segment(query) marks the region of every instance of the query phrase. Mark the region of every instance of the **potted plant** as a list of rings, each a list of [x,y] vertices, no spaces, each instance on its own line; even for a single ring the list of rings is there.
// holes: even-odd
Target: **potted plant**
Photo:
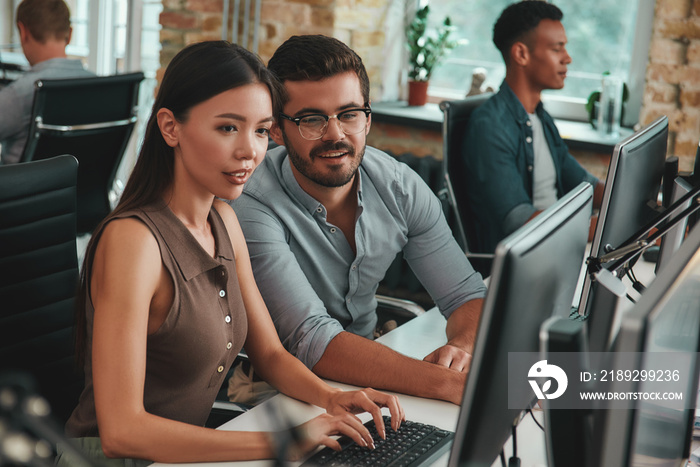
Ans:
[[[454,28],[448,15],[434,34],[429,34],[427,27],[430,6],[426,6],[417,10],[412,20],[406,27],[406,42],[409,53],[409,105],[424,105],[427,99],[428,82],[435,66],[439,63],[446,53],[455,48],[461,41],[450,40],[449,36]]]

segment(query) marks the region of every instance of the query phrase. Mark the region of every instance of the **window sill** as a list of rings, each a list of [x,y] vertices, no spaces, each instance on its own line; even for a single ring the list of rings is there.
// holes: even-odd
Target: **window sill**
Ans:
[[[405,101],[396,101],[392,102],[378,102],[372,104],[372,121],[441,132],[442,128],[443,115],[438,104],[430,103],[423,106],[408,106]],[[617,142],[633,133],[633,129],[621,128],[621,135],[616,137],[600,135],[588,122],[574,121],[555,119],[556,124],[562,137],[571,149],[611,154]]]

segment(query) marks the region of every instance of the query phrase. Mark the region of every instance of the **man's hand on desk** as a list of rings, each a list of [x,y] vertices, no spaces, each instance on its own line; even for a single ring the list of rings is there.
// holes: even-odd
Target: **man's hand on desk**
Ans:
[[[447,367],[464,373],[468,372],[470,365],[472,356],[467,352],[459,347],[448,344],[437,349],[425,357],[424,361]]]

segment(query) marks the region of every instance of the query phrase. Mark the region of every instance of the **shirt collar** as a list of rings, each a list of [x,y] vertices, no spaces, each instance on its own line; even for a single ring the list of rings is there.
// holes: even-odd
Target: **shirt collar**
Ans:
[[[207,271],[221,266],[221,259],[232,261],[234,257],[233,249],[222,220],[215,208],[211,208],[208,218],[215,241],[216,249],[216,259],[211,257],[199,244],[180,220],[162,200],[144,208],[146,215],[152,219],[175,259],[185,280],[189,280]],[[160,218],[165,222],[156,222]],[[166,228],[159,228],[162,224]]]
[[[325,211],[325,207],[320,202],[304,191],[296,179],[291,167],[292,163],[287,152],[282,162],[282,176],[285,185],[295,199],[312,215],[320,208]],[[355,175],[357,182],[358,207],[362,205],[362,182],[361,171],[359,168]]]
[[[498,93],[504,95],[504,101],[512,114],[514,115],[518,123],[522,125],[528,121],[529,117],[521,102],[510,87],[504,79]],[[536,105],[535,113],[540,117],[543,107],[543,105],[541,101]]]
[[[47,68],[51,68],[71,66],[75,66],[76,64],[80,64],[79,67],[83,68],[82,62],[76,59],[62,58],[59,57],[46,60],[36,63],[30,68],[32,72],[40,71]]]

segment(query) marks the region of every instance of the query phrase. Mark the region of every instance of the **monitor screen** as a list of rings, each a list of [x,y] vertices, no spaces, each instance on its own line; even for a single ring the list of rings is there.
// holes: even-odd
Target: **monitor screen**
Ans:
[[[636,133],[624,139],[615,146],[608,171],[602,202],[591,249],[590,256],[596,258],[621,246],[659,215],[656,206],[665,164],[668,133],[668,118],[662,116]],[[578,314],[590,320],[602,319],[606,322],[606,326],[595,326],[599,329],[608,329],[612,323],[617,302],[603,303],[595,297],[597,286],[590,274],[585,274],[578,310]],[[600,342],[607,341],[589,334],[590,338]],[[604,351],[604,348],[590,348],[591,351]]]
[[[683,393],[682,400],[671,403],[667,400],[631,399],[625,402],[625,407],[600,411],[598,423],[601,438],[597,445],[600,450],[599,466],[640,465],[685,465],[680,462],[689,456],[697,394],[700,361],[697,353],[700,349],[700,229],[694,229],[677,252],[634,307],[624,315],[615,345],[612,369],[629,364],[629,356],[640,373],[662,367],[671,368],[670,359],[674,368],[680,368],[678,376],[662,387],[664,391]],[[612,390],[617,393],[650,393],[660,390],[658,381],[634,379],[615,381]]]
[[[490,465],[498,456],[520,414],[534,403],[534,394],[525,380],[516,409],[509,409],[508,384],[508,352],[537,352],[539,348],[539,335],[541,323],[553,315],[568,317],[585,250],[592,207],[593,186],[584,182],[539,215],[499,243],[496,249],[492,273],[479,324],[470,371],[468,376],[449,462],[449,466],[470,465]]]
[[[658,274],[670,260],[673,255],[679,248],[685,236],[688,223],[688,218],[686,217],[664,234],[661,240],[659,255],[656,263],[655,272]],[[694,189],[691,183],[682,177],[679,176],[674,179],[670,204],[678,202],[681,198],[689,193]],[[690,199],[674,211],[673,216],[679,215],[684,210],[690,207],[692,201]]]

